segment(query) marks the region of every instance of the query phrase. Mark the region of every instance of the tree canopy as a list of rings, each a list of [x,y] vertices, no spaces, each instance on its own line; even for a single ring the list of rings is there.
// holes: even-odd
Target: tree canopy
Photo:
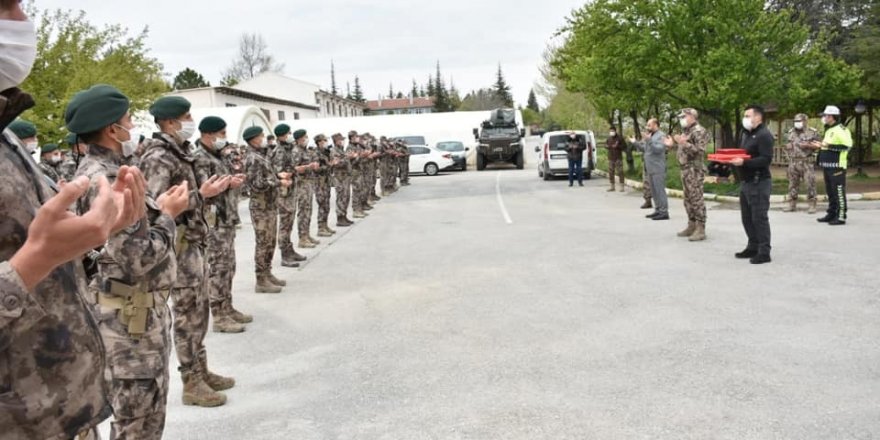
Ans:
[[[199,73],[188,67],[176,75],[173,81],[172,87],[176,90],[181,90],[205,87],[210,87],[210,83]]]

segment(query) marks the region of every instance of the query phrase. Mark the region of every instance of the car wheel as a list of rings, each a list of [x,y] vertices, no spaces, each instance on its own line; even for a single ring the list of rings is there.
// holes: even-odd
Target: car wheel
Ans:
[[[485,160],[484,156],[481,154],[477,154],[476,161],[477,170],[479,171],[483,171],[486,167]]]
[[[517,169],[521,170],[524,169],[524,156],[522,152],[521,152],[517,154],[516,159],[516,165]]]
[[[544,177],[543,164],[538,166],[538,174],[539,178],[543,178]]]
[[[432,163],[428,163],[425,167],[424,171],[426,175],[430,176],[434,176],[438,174],[439,170],[438,166],[436,164]]]
[[[552,173],[548,171],[549,167],[547,163],[545,162],[542,166],[545,170],[542,176],[544,181],[549,181],[553,178],[553,174]]]

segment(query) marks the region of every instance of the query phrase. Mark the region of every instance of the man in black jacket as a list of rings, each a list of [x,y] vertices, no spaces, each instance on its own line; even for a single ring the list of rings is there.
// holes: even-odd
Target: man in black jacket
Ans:
[[[737,258],[744,259],[749,258],[752,264],[770,263],[771,233],[768,215],[772,185],[771,173],[769,167],[773,157],[774,138],[764,124],[764,109],[756,105],[747,106],[742,123],[745,130],[743,134],[742,147],[751,158],[747,159],[734,159],[731,163],[736,166],[741,179],[740,201],[742,222],[748,238],[748,244],[745,250],[736,254]]]

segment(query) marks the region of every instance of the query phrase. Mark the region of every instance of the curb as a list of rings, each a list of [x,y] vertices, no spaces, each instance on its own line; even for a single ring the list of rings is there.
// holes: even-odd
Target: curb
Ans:
[[[847,201],[876,201],[880,200],[880,192],[872,192],[870,193],[863,193],[847,194]],[[704,200],[729,203],[738,203],[740,198],[733,196],[727,196],[710,193],[704,193]],[[669,197],[682,199],[684,196],[683,191],[674,189],[666,188],[666,192]],[[625,179],[625,185],[637,189],[643,189],[643,182]],[[772,195],[770,199],[770,203],[782,203],[786,202],[787,196],[783,195]],[[594,169],[593,174],[604,177],[608,176],[607,172],[598,169]],[[818,202],[827,202],[828,198],[824,194],[817,197]],[[806,196],[799,196],[799,201],[807,201]]]

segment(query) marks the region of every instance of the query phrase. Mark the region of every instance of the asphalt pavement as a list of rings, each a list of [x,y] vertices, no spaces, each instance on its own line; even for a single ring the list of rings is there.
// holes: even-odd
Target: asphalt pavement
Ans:
[[[289,284],[281,295],[253,294],[253,234],[245,200],[240,207],[244,224],[237,239],[236,308],[256,316],[243,335],[210,334],[206,341],[211,369],[237,378],[226,406],[210,409],[182,406],[179,373],[172,371],[165,439],[836,439],[880,437],[880,288],[880,211],[875,204],[853,204],[849,225],[837,229],[819,224],[808,214],[771,211],[774,263],[756,267],[732,257],[746,244],[737,209],[710,204],[706,242],[691,243],[674,235],[686,225],[681,200],[671,199],[671,222],[646,221],[640,192],[607,193],[607,180],[588,180],[585,187],[569,188],[566,181],[541,182],[535,171],[505,169],[412,178],[412,185],[379,202],[371,216],[308,252],[309,262],[300,269],[282,269],[276,255],[276,274]]]

